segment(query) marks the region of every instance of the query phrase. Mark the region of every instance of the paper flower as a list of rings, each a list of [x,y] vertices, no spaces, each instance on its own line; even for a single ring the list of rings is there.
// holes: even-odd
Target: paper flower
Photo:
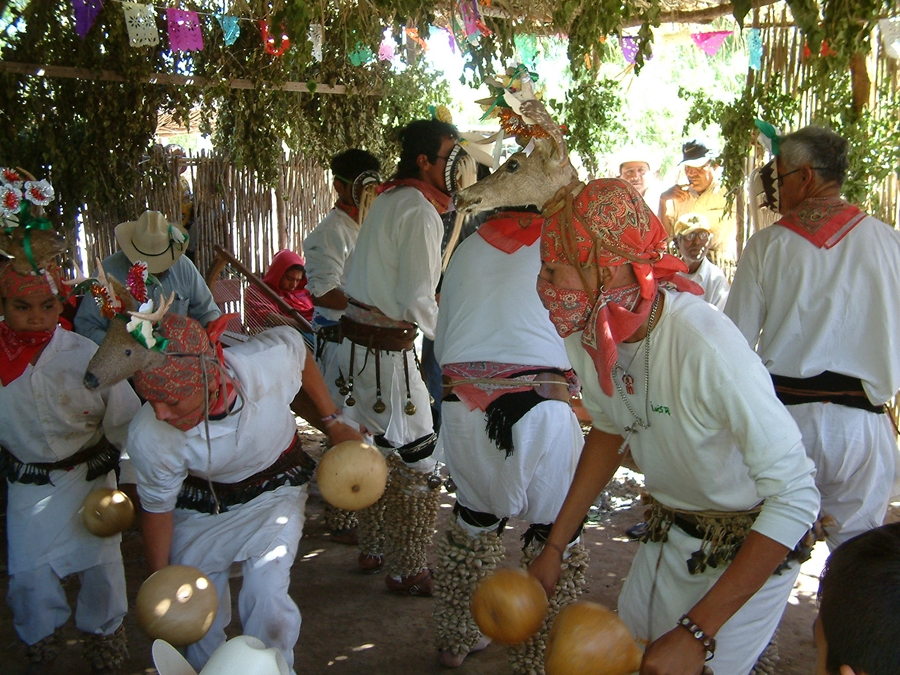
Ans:
[[[22,198],[22,192],[12,184],[4,184],[0,186],[0,214],[7,216],[12,216],[18,211]]]
[[[0,171],[0,183],[12,186],[16,188],[21,189],[23,185],[24,181],[23,177],[15,169],[9,168],[2,168]]]
[[[46,179],[38,181],[29,181],[24,184],[24,197],[30,202],[39,206],[45,206],[51,202],[55,195],[54,189]]]
[[[126,330],[130,334],[141,344],[147,349],[151,349],[158,343],[153,333],[153,327],[151,322],[146,319],[133,316],[126,325]],[[153,313],[153,301],[149,300],[140,306],[138,311],[141,313]]]
[[[149,300],[146,287],[146,281],[148,277],[147,263],[141,261],[137,261],[132,265],[127,274],[126,281],[126,286],[130,292],[138,302],[145,303]]]
[[[183,232],[176,227],[169,225],[169,234],[170,240],[178,244],[184,244],[186,241],[186,237]]]

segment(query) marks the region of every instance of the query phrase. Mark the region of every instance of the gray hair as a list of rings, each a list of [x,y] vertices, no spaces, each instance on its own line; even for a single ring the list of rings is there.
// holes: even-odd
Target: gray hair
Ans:
[[[818,173],[822,178],[842,185],[846,179],[849,164],[848,155],[849,144],[844,138],[827,129],[814,126],[807,126],[782,138],[780,144],[780,156],[787,170],[791,171],[807,166]]]

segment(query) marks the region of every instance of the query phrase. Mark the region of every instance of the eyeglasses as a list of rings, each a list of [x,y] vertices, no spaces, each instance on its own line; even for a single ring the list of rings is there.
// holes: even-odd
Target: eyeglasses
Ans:
[[[782,175],[777,175],[776,181],[779,186],[783,185],[785,178],[807,167],[801,167],[800,168],[790,171]],[[828,173],[835,173],[832,169],[820,167],[808,167],[812,171],[818,171]]]
[[[442,156],[438,155],[437,157],[436,155],[436,160],[438,159],[442,159],[446,161],[448,161],[450,157],[449,155],[447,156]]]
[[[707,231],[703,230],[697,230],[689,232],[680,235],[684,240],[691,241],[698,241],[701,243],[707,243],[711,238],[711,233]]]

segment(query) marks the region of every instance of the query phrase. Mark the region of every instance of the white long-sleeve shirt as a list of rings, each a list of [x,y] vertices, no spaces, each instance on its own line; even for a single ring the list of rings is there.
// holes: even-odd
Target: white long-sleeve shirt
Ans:
[[[796,422],[775,396],[769,375],[729,319],[698,297],[687,293],[665,293],[665,304],[651,335],[649,397],[645,398],[644,342],[619,344],[619,359],[634,379],[633,394],[625,394],[633,410],[646,421],[645,409],[649,408],[650,429],[640,429],[628,439],[632,455],[645,476],[647,491],[666,506],[689,510],[742,511],[764,502],[753,529],[792,549],[817,517],[819,505],[812,460],[807,459]],[[565,339],[571,361],[582,382],[585,407],[591,413],[595,427],[612,434],[625,435],[624,429],[635,421],[617,389],[608,397],[601,390],[593,361],[581,346],[581,332]],[[621,371],[614,373],[622,390]]]
[[[360,225],[341,209],[334,208],[307,236],[303,244],[308,282],[307,288],[313,296],[320,297],[335,289],[345,290],[350,270],[349,264],[360,230]],[[344,312],[340,310],[316,306],[315,314],[331,321],[337,321]]]
[[[900,315],[895,292],[900,274],[900,233],[869,215],[859,223],[833,249],[818,248],[787,228],[775,225],[759,231],[749,241],[737,269],[725,311],[757,353],[770,373],[794,378],[807,378],[829,371],[859,378],[870,401],[877,406],[888,401],[900,387]]]
[[[391,319],[416,323],[425,337],[433,339],[437,320],[437,305],[435,294],[441,271],[441,241],[443,234],[443,224],[437,211],[418,189],[408,186],[397,186],[376,198],[362,226],[355,250],[346,292],[351,297],[363,303],[374,306]]]
[[[23,463],[43,463],[60,461],[97,442],[103,433],[116,448],[124,449],[129,423],[140,407],[140,401],[126,381],[105,390],[88,390],[83,383],[84,372],[98,346],[84,337],[58,327],[38,360],[7,386],[0,385],[0,444]],[[113,472],[89,482],[85,480],[87,469],[83,463],[70,471],[58,470],[50,472],[51,485],[9,483],[9,503],[7,511],[7,532],[9,543],[9,572],[13,574],[49,563],[60,577],[103,563],[120,560],[119,537],[99,538],[88,533],[81,521],[79,511],[84,499],[91,490],[101,487],[115,487]]]
[[[467,238],[454,253],[442,284],[441,302],[435,341],[435,354],[440,364],[485,361],[551,367],[567,370],[571,367],[564,345],[541,302],[536,290],[536,282],[540,266],[540,240],[535,241],[531,246],[523,246],[510,255],[499,250],[476,234]]]

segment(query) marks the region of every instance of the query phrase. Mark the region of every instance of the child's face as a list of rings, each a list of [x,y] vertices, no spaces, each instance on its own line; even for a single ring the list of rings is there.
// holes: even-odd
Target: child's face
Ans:
[[[22,332],[52,331],[57,324],[62,310],[62,305],[56,297],[49,293],[36,293],[20,298],[4,298],[3,302],[4,316],[7,324],[13,331]]]

